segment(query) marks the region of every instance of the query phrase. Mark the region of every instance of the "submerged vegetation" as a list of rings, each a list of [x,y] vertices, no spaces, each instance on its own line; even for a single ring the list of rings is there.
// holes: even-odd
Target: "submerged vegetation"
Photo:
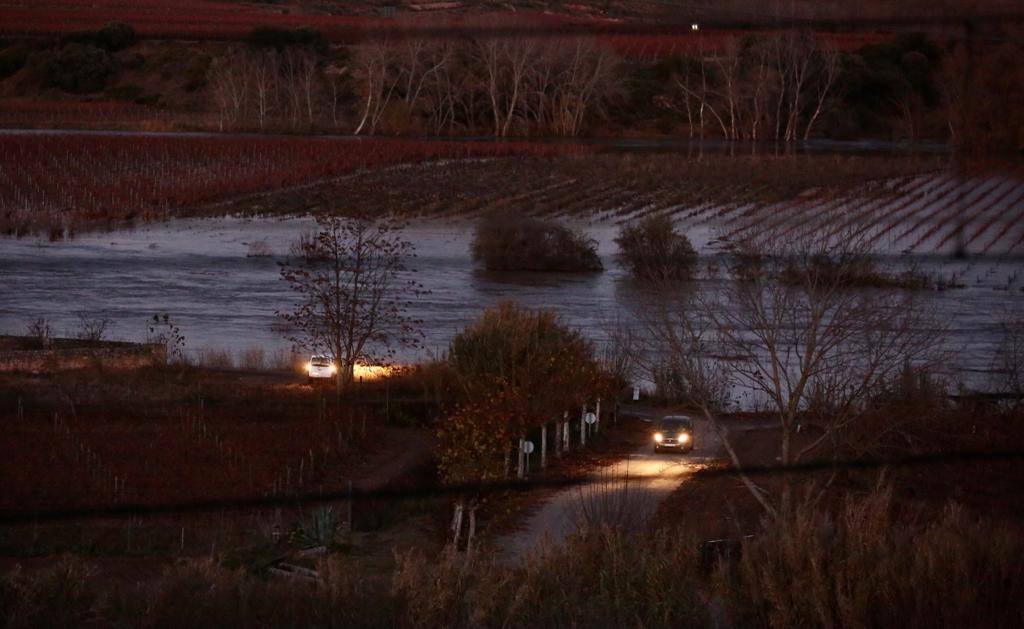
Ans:
[[[490,216],[479,222],[471,250],[474,261],[481,262],[488,271],[558,271],[565,272],[602,271],[603,266],[597,252],[597,241],[558,222],[529,217]]]
[[[697,259],[697,253],[688,238],[675,230],[671,217],[664,215],[651,215],[635,223],[628,224],[622,228],[615,241],[619,248],[618,261],[637,278],[647,280],[671,280],[691,278]]]

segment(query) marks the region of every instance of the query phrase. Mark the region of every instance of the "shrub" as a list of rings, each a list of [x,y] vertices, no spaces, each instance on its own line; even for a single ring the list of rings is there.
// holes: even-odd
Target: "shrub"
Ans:
[[[216,369],[231,369],[235,367],[234,358],[228,349],[207,347],[202,347],[197,351],[196,358],[197,364],[201,366]]]
[[[863,499],[850,499],[837,515],[804,506],[764,528],[752,541],[744,545],[742,559],[735,571],[726,569],[724,579],[736,626],[952,627],[957,626],[1012,627],[1020,623],[1020,597],[1024,583],[1024,569],[1019,560],[1024,548],[1020,536],[1007,529],[974,520],[952,505],[938,517],[916,518],[901,504],[902,519],[897,519],[890,489],[882,489]]]
[[[91,315],[87,313],[81,312],[76,314],[78,325],[76,333],[76,338],[86,341],[95,342],[99,342],[104,340],[111,323],[109,319],[103,317]]]
[[[75,44],[92,46],[112,52],[120,51],[134,44],[137,39],[136,33],[133,27],[126,23],[118,21],[112,21],[100,29],[96,30],[83,30],[69,33],[62,38],[62,45]]]
[[[53,331],[49,322],[46,318],[40,317],[29,322],[27,326],[27,335],[34,340],[34,344],[40,348],[45,348],[50,345],[53,337]]]
[[[596,241],[559,223],[532,218],[516,218],[492,217],[479,222],[472,247],[473,260],[483,262],[486,269],[496,271],[599,271],[604,269],[596,250]]]
[[[15,46],[0,51],[0,80],[6,79],[21,70],[25,65],[28,59],[28,53],[25,48],[19,46]]]
[[[240,352],[237,363],[242,369],[258,371],[264,370],[267,366],[267,361],[264,349],[260,346],[252,346]]]
[[[850,502],[835,513],[803,506],[781,520],[767,524],[744,545],[737,563],[719,563],[710,579],[702,568],[696,539],[685,530],[665,528],[641,534],[615,528],[585,529],[561,546],[542,548],[517,567],[495,565],[487,554],[467,555],[446,551],[433,558],[415,550],[396,554],[396,566],[380,578],[370,578],[341,553],[328,553],[317,562],[318,583],[270,580],[208,560],[183,559],[136,589],[124,584],[104,592],[103,585],[83,562],[62,560],[54,568],[28,572],[17,568],[0,578],[0,615],[10,627],[83,625],[166,627],[184,626],[569,627],[1018,627],[1020,622],[1024,569],[1019,560],[1024,547],[1015,531],[975,521],[953,506],[934,518],[897,518],[890,493],[886,489]],[[312,541],[330,540],[338,520],[323,510]]]
[[[869,257],[863,255],[834,257],[822,254],[805,259],[797,257],[787,262],[782,268],[779,279],[785,283],[795,285],[805,285],[811,277],[816,282],[850,288],[897,288],[916,289],[927,288],[928,278],[913,270],[909,270],[898,274],[880,270]]]
[[[77,558],[61,558],[52,568],[39,572],[23,571],[19,565],[0,578],[0,615],[6,627],[77,626],[84,624],[92,617],[99,598],[95,571]]]
[[[143,96],[144,90],[141,86],[130,84],[115,87],[108,90],[107,93],[110,97],[117,100],[134,101]]]
[[[672,219],[664,215],[651,215],[636,223],[624,226],[615,241],[619,248],[618,260],[622,266],[626,268],[637,278],[647,280],[685,279],[691,277],[697,258],[697,253],[688,238],[675,230]]]
[[[43,63],[43,74],[46,84],[72,93],[92,93],[103,89],[109,80],[117,71],[117,63],[109,53],[102,49],[93,46],[74,43],[65,46]]]
[[[327,38],[321,33],[309,27],[291,29],[273,26],[261,26],[252,30],[246,39],[251,45],[261,47],[269,47],[277,49],[293,46],[307,46],[319,52],[326,52],[329,44]]]
[[[551,312],[524,310],[511,301],[485,312],[479,321],[456,335],[450,345],[448,360],[464,395],[465,402],[438,425],[443,472],[447,479],[466,479],[488,477],[494,473],[494,458],[510,440],[568,408],[574,408],[596,393],[602,381],[592,347],[579,332],[563,325]]]
[[[507,390],[515,388],[527,390],[533,398],[544,398],[547,391],[562,398],[577,387],[564,388],[560,384],[567,378],[574,378],[576,385],[584,384],[598,372],[592,346],[579,332],[563,324],[553,313],[522,308],[510,300],[486,311],[478,321],[456,335],[449,346],[448,361],[465,390],[470,392],[497,389]]]
[[[263,238],[264,239],[255,240],[248,243],[246,257],[273,257],[273,252],[267,239]]]

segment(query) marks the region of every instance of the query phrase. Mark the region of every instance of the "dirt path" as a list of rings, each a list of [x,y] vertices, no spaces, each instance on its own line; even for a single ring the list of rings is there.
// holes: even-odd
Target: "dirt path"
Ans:
[[[705,421],[694,421],[695,448],[691,453],[684,455],[671,453],[655,454],[650,445],[644,445],[616,463],[595,473],[590,482],[557,493],[529,518],[521,530],[496,540],[500,561],[507,563],[520,562],[547,544],[560,544],[583,523],[606,523],[632,527],[642,526],[655,512],[659,504],[693,472],[704,464],[720,458],[719,438]]]

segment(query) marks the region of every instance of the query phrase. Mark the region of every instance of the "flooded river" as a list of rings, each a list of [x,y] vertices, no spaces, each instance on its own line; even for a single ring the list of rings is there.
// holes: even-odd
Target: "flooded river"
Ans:
[[[111,320],[111,337],[137,341],[146,337],[146,320],[155,313],[168,312],[181,329],[189,352],[196,354],[204,349],[227,350],[235,354],[257,345],[270,353],[290,348],[274,312],[288,308],[293,296],[279,276],[278,261],[298,235],[314,227],[311,218],[269,219],[221,218],[181,220],[124,231],[83,235],[70,242],[50,242],[43,239],[0,239],[0,333],[24,333],[28,321],[46,316],[57,334],[74,333],[78,312]],[[444,350],[453,334],[476,318],[486,307],[510,298],[525,306],[551,309],[600,344],[613,321],[628,319],[636,306],[653,297],[636,290],[614,260],[615,226],[608,222],[582,225],[597,241],[607,271],[593,274],[489,274],[476,268],[469,255],[473,223],[436,221],[410,224],[406,236],[416,245],[415,276],[429,293],[416,299],[411,316],[423,321],[424,347],[398,355],[404,361],[423,359]],[[958,353],[958,375],[972,386],[985,386],[999,334],[999,320],[1006,312],[1024,311],[1024,291],[1006,279],[1018,273],[1020,261],[966,262],[936,259],[926,262],[935,274],[950,275],[971,264],[964,288],[925,294],[931,305],[951,326],[950,347]],[[274,256],[249,257],[252,242],[264,242]]]

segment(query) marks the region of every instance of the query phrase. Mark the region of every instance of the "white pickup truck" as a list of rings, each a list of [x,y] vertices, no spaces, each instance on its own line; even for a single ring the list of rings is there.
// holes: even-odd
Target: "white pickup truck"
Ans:
[[[307,377],[310,382],[321,380],[330,379],[336,376],[337,372],[337,367],[331,358],[325,355],[313,355],[310,359],[306,366]]]

